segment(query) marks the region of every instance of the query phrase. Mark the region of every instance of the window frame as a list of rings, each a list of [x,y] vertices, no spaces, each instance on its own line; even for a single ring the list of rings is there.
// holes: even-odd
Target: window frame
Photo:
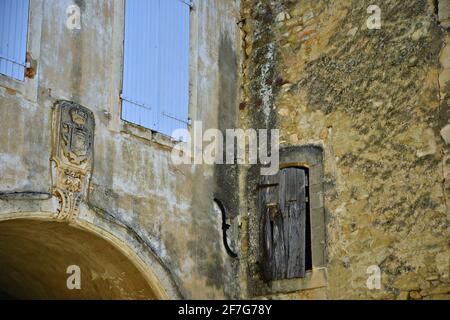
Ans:
[[[300,292],[304,290],[327,288],[328,282],[326,239],[325,210],[323,189],[324,173],[323,147],[319,145],[303,145],[301,146],[290,146],[280,148],[280,169],[288,167],[304,167],[309,169],[309,196],[310,218],[312,270],[306,270],[304,278],[299,278],[265,281],[262,273],[261,262],[264,257],[262,244],[263,234],[259,225],[258,237],[257,241],[252,242],[250,252],[254,252],[248,257],[249,261],[254,261],[249,268],[259,270],[259,276],[251,279],[252,283],[249,294],[254,297],[267,296],[274,294]],[[258,203],[254,203],[256,216],[254,221],[261,223]],[[249,229],[249,237],[256,236],[255,231]],[[257,196],[255,201],[259,201]]]
[[[259,203],[258,208],[262,224],[261,237],[265,239],[263,242],[263,254],[264,258],[263,269],[264,278],[266,282],[281,280],[286,280],[304,278],[307,271],[312,270],[312,256],[310,224],[309,177],[309,169],[307,165],[294,164],[281,167],[277,173],[270,177],[262,176],[258,187],[259,191]],[[285,247],[298,247],[298,251],[292,252],[290,254],[302,254],[296,257],[302,261],[302,268],[299,268],[298,263],[292,264],[291,258],[284,257],[283,261],[279,265],[272,255],[276,253],[280,245],[279,241],[283,242]],[[285,235],[286,226],[289,230],[293,226],[300,224],[298,236],[303,239],[294,239],[290,236],[273,239],[274,231],[273,233],[274,224],[278,225],[279,231]],[[298,209],[298,219],[292,219],[291,215],[286,210],[291,210],[293,199],[288,197],[294,196]],[[298,175],[299,183],[298,187],[292,188],[290,180],[293,175]],[[303,192],[300,188],[300,181],[304,180],[302,186]],[[284,216],[281,220],[276,218],[280,215]],[[272,210],[276,210],[276,213],[267,213]],[[279,272],[286,273],[283,277]],[[270,227],[268,231],[268,224],[270,220]],[[273,243],[268,246],[268,241]],[[301,244],[296,242],[301,240]]]
[[[9,57],[1,57],[0,55],[0,63],[2,60],[22,67],[23,69],[23,74],[21,75],[24,79],[18,79],[13,75],[1,73],[4,75],[8,77],[21,82],[25,81],[27,69],[31,66],[29,62],[27,62],[27,55],[28,33],[29,24],[30,6],[31,2],[30,0],[26,0],[25,3],[27,3],[26,23],[25,44],[25,50],[24,55],[20,58],[24,60],[19,62],[9,59]],[[20,47],[23,43],[19,43]],[[16,31],[18,30],[13,30]]]
[[[43,6],[44,0],[29,0],[28,24],[27,35],[26,50],[27,62],[31,62],[31,67],[36,71],[33,77],[25,76],[23,82],[7,75],[0,74],[0,89],[3,88],[10,92],[21,95],[28,100],[36,103],[38,94],[39,63],[41,43],[41,36],[43,13]],[[28,61],[28,57],[31,57],[32,61]]]

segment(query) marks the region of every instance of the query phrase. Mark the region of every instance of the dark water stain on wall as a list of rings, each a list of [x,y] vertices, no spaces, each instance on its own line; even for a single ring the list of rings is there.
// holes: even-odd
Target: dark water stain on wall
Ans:
[[[232,41],[228,36],[222,34],[220,41],[218,67],[219,65],[219,104],[218,117],[219,129],[225,138],[227,129],[233,129],[237,128],[238,115],[237,98],[237,76],[237,59],[236,54],[233,49]],[[229,217],[236,217],[238,213],[238,167],[235,163],[234,165],[217,164],[215,167],[215,197],[221,200],[227,209]],[[226,161],[225,152],[225,144],[224,147],[224,161]]]
[[[236,286],[235,275],[237,271],[237,262],[226,254],[223,248],[221,220],[214,208],[214,198],[220,199],[225,205],[232,219],[238,214],[238,169],[236,165],[215,164],[214,169],[214,175],[207,179],[204,166],[196,166],[193,181],[194,188],[192,198],[192,223],[190,228],[193,238],[186,243],[191,256],[196,260],[195,273],[204,278],[207,286],[215,289],[205,294],[210,299],[218,298],[214,292],[223,292],[224,297],[233,299],[238,297]],[[226,129],[233,129],[237,127],[238,113],[237,101],[238,87],[238,69],[237,56],[233,46],[233,42],[229,36],[222,34],[220,39],[218,61],[217,60],[219,82],[218,86],[219,94],[219,101],[217,117],[218,129],[222,131],[224,138]]]
[[[254,1],[251,12],[250,17],[254,25],[252,34],[253,42],[253,49],[248,61],[249,67],[250,105],[249,106],[249,126],[256,129],[266,129],[277,128],[277,117],[274,105],[275,98],[279,90],[276,79],[277,77],[276,63],[278,51],[278,47],[275,40],[274,27],[274,17],[280,9],[264,2]],[[260,165],[252,165],[246,173],[245,200],[249,214],[248,245],[248,253],[247,292],[251,296],[264,291],[264,285],[261,277],[262,273],[261,266],[261,251],[259,250],[262,246],[258,227],[259,223],[256,209],[258,198],[258,187],[260,176]],[[269,142],[268,150],[271,150]]]

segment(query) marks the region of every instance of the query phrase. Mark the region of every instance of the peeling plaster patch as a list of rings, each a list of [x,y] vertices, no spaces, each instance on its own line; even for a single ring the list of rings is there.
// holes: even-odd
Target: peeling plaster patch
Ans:
[[[186,259],[183,265],[183,269],[188,273],[192,272],[194,265],[194,263],[192,259],[188,258],[189,259]]]
[[[0,166],[1,188],[6,192],[10,192],[22,189],[26,187],[28,180],[28,172],[24,163],[19,155],[4,154],[0,154]]]
[[[179,182],[179,177],[169,171],[167,174],[167,164],[170,160],[166,153],[156,152],[150,148],[148,152],[142,150],[142,146],[136,144],[132,144],[127,140],[119,139],[116,149],[118,150],[116,159],[114,161],[115,168],[123,168],[123,170],[117,170],[112,178],[113,189],[119,194],[131,194],[137,198],[148,198],[152,196],[158,199],[164,199],[166,203],[170,204],[173,208],[166,208],[166,210],[177,208],[176,209],[182,211],[190,208],[189,202],[179,198],[175,191],[176,186]]]
[[[145,151],[136,143],[132,143],[124,139],[118,139],[116,145],[116,158],[114,159],[115,167],[120,169],[115,174],[113,178],[113,187],[117,192],[130,193],[137,197],[145,197],[152,193],[155,185],[161,185],[159,174],[160,170],[158,164],[162,163],[160,153],[151,153],[145,150]]]
[[[27,112],[27,114],[36,113],[38,109],[38,105],[27,100],[24,97],[19,91],[10,88],[6,88],[0,87],[0,97],[5,99],[6,102],[5,105],[11,105],[11,107],[19,107]]]
[[[442,138],[448,146],[449,144],[450,146],[450,123],[443,128],[441,129],[440,133]]]
[[[142,242],[141,243],[146,246],[150,248],[158,257],[167,262],[170,258],[165,247],[165,244],[161,242],[160,233],[156,232],[152,232],[143,228],[140,224],[136,224],[135,221],[128,216],[124,210],[118,212],[110,213],[106,213],[109,217],[109,219],[114,219],[125,227],[129,230],[134,232]],[[134,247],[134,251],[138,252],[143,249],[138,247]],[[153,225],[161,225],[160,221],[153,221]],[[103,226],[107,228],[109,226]]]
[[[35,104],[29,102],[25,100],[20,100],[19,105],[22,108],[28,112],[33,112],[33,113],[37,112],[38,108],[39,107]]]
[[[424,146],[416,152],[417,157],[423,157],[428,155],[435,154],[437,150],[436,140],[432,129],[428,128],[427,128],[422,134],[424,142],[423,141]]]
[[[118,208],[118,212],[121,218],[121,222],[127,225],[132,226],[135,224],[135,220],[136,218],[134,214],[131,213],[134,213],[129,211],[135,211],[133,210],[127,210],[122,208]]]

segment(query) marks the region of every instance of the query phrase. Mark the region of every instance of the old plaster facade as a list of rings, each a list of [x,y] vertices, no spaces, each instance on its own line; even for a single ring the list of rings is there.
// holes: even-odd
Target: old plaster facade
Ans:
[[[174,165],[169,158],[174,142],[159,133],[120,120],[123,58],[124,0],[30,0],[27,60],[30,64],[23,83],[0,74],[0,295],[12,298],[194,299],[255,298],[300,299],[450,299],[450,252],[448,199],[450,126],[449,122],[450,6],[448,1],[349,0],[329,1],[291,0],[194,0],[191,12],[189,103],[189,116],[211,128],[280,128],[280,166],[298,165],[308,168],[311,265],[304,278],[270,281],[263,280],[260,217],[258,211],[258,166],[194,165]],[[77,4],[82,13],[81,30],[70,30],[65,26],[67,6]],[[79,265],[82,277],[82,290],[67,290],[67,266]],[[367,29],[368,5],[381,7],[382,29]],[[221,215],[213,201],[218,198],[227,209],[227,244],[238,257],[231,256],[224,244]],[[369,266],[378,266],[381,273],[381,288],[370,290],[366,284]],[[87,144],[67,143],[79,133]]]

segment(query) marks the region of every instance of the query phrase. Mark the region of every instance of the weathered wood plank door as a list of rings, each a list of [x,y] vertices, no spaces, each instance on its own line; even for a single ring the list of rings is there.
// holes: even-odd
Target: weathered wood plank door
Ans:
[[[306,192],[307,178],[305,170],[301,168],[293,167],[280,170],[278,174],[273,176],[265,176],[261,178],[260,187],[259,204],[259,208],[262,230],[264,262],[263,263],[263,271],[265,280],[277,280],[305,277],[305,239],[307,206]]]

